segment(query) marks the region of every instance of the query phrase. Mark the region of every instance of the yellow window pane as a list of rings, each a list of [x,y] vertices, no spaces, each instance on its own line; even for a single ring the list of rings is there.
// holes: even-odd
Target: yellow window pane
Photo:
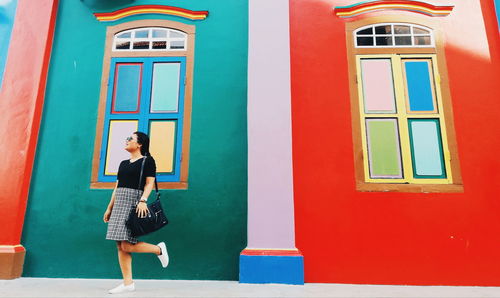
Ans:
[[[174,171],[175,139],[176,125],[176,121],[152,121],[150,124],[150,151],[152,155],[155,159],[158,173],[169,173]]]

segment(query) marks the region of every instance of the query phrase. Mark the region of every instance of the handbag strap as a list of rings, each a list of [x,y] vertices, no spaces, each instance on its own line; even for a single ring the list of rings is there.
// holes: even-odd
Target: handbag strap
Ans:
[[[144,168],[145,163],[147,156],[144,156],[143,159],[141,166],[138,188],[137,187],[138,193],[137,197],[139,200],[139,196],[140,186],[142,182],[142,179]],[[157,199],[158,201],[160,198],[160,194],[158,190],[158,185],[156,177],[156,172],[155,174],[155,191]]]

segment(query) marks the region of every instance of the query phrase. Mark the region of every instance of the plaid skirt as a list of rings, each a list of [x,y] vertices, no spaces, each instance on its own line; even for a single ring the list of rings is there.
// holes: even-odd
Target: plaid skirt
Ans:
[[[138,201],[143,192],[142,190],[139,190],[139,195],[137,189],[119,187],[116,189],[114,205],[111,214],[108,224],[106,239],[118,241],[127,241],[133,244],[137,244],[138,239],[132,236],[130,231],[125,224],[130,214],[131,210],[135,209]]]

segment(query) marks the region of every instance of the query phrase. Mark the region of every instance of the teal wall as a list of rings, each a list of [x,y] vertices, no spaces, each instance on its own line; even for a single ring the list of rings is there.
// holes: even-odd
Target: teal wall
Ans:
[[[99,23],[91,12],[112,11],[126,6],[117,4],[131,1],[88,1],[61,0],[59,9],[43,116],[22,241],[27,250],[23,277],[42,277],[120,278],[115,242],[105,240],[106,226],[101,219],[111,196],[111,190],[96,190],[89,187],[96,126],[106,26],[138,19],[153,18],[168,19],[196,25],[196,36],[189,183],[189,190],[163,190],[162,197],[171,223],[164,229],[142,240],[155,243],[164,240],[169,248],[171,263],[167,269],[163,269],[154,255],[134,255],[134,277],[157,279],[195,279],[238,280],[238,254],[246,245],[246,146],[247,4],[247,0],[170,0],[167,4],[194,10],[210,10],[207,20],[194,22],[175,17],[164,16],[130,17],[114,23]],[[167,3],[159,1],[135,1],[134,5]],[[108,3],[108,7],[93,5],[89,2]]]
[[[3,75],[10,42],[11,33],[14,22],[15,17],[15,13],[17,5],[17,0],[0,0],[0,87],[3,80]]]

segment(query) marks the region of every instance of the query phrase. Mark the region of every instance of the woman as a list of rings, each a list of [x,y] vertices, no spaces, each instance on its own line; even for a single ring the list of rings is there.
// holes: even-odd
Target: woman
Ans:
[[[126,139],[126,145],[125,149],[130,153],[130,159],[122,161],[119,166],[116,185],[109,204],[105,212],[103,219],[108,225],[106,239],[116,241],[118,252],[118,258],[123,278],[123,283],[108,292],[112,294],[135,291],[135,287],[132,278],[132,258],[131,253],[152,253],[158,256],[163,267],[167,267],[169,260],[167,250],[164,242],[161,242],[157,245],[141,242],[136,238],[132,236],[130,230],[126,227],[125,223],[131,211],[135,208],[136,213],[142,217],[147,215],[147,199],[153,188],[156,175],[156,168],[155,161],[149,153],[149,137],[145,134],[141,132],[136,132]],[[139,180],[141,167],[144,157],[146,158],[144,166],[142,180],[139,185]]]

